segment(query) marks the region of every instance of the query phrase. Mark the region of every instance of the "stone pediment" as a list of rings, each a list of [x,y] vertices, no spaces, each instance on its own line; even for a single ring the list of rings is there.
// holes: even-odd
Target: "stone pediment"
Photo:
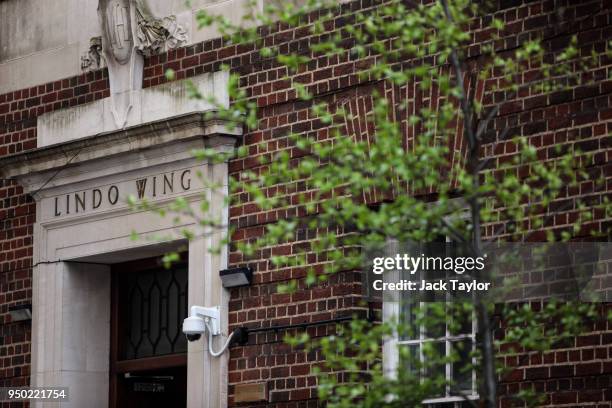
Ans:
[[[216,148],[220,150],[232,149],[236,140],[242,133],[242,129],[234,124],[214,118],[205,118],[204,112],[195,112],[155,121],[117,131],[103,133],[58,144],[51,145],[9,156],[0,159],[0,178],[16,178],[26,191],[31,193],[40,190],[78,182],[96,177],[100,177],[117,172],[118,168],[127,171],[172,161],[192,158],[191,150],[198,148]]]

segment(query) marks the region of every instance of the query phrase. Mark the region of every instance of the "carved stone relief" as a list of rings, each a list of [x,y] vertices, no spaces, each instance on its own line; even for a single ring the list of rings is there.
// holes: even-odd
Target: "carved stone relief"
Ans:
[[[108,67],[111,96],[111,112],[118,128],[122,128],[126,125],[130,111],[133,107],[132,92],[141,89],[143,72],[143,57],[178,47],[187,40],[185,31],[176,21],[175,16],[157,18],[153,16],[144,0],[98,0],[98,12],[103,35],[101,43],[103,57]]]
[[[187,41],[187,32],[177,21],[176,16],[172,15],[160,18],[154,16],[145,0],[99,0],[99,10],[105,9],[104,15],[99,15],[103,21],[103,30],[112,48],[114,56],[119,63],[127,63],[134,44],[137,50],[145,56],[149,56],[179,47]]]
[[[177,22],[175,16],[171,16],[160,18],[153,16],[145,2],[142,0],[136,0],[136,7],[137,29],[137,48],[143,55],[148,56],[176,48],[187,40],[186,31]]]
[[[92,37],[90,40],[90,46],[87,52],[81,56],[81,69],[85,71],[98,70],[102,65],[101,57],[102,47],[102,41],[101,37]]]

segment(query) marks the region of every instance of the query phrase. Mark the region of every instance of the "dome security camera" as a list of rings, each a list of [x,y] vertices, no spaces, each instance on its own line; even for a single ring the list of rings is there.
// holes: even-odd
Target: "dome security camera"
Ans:
[[[220,316],[219,307],[210,307],[192,306],[190,312],[190,316],[184,319],[183,324],[183,331],[190,342],[198,340],[208,327],[212,336],[216,336],[220,334]]]
[[[247,333],[245,329],[238,329],[231,333],[219,351],[213,351],[213,336],[221,336],[220,311],[220,307],[205,307],[193,305],[190,310],[190,316],[184,319],[183,324],[183,330],[189,342],[196,341],[208,330],[208,350],[210,355],[214,357],[220,357],[229,346],[235,334],[244,341],[245,333]],[[248,341],[248,334],[246,334],[247,338]]]
[[[192,342],[198,340],[204,332],[206,328],[205,324],[204,319],[198,316],[192,315],[184,319],[183,324],[183,331],[186,336],[188,341]]]

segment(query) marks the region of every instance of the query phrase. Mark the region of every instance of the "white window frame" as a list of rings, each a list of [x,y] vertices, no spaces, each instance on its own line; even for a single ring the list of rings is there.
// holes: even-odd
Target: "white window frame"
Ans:
[[[425,331],[423,326],[419,327],[419,338],[410,340],[400,340],[397,332],[383,341],[383,373],[391,378],[395,378],[399,363],[399,347],[413,345],[422,345],[427,342],[445,342],[445,356],[449,355],[451,351],[451,343],[471,338],[472,348],[476,344],[477,320],[472,318],[472,329],[470,334],[453,335],[449,334],[448,324],[445,325],[445,336],[437,338],[425,338]],[[423,404],[437,404],[460,403],[470,400],[475,400],[479,398],[477,386],[476,370],[472,369],[472,389],[470,394],[463,396],[450,396],[450,388],[448,383],[445,388],[445,397],[428,398],[422,401]],[[397,320],[401,312],[401,294],[404,292],[394,291],[389,294],[383,294],[383,321],[390,321]],[[389,240],[386,246],[385,255],[395,255],[399,250],[399,243],[395,240]],[[395,270],[383,273],[383,280],[396,283],[400,278],[399,271]],[[452,378],[452,363],[448,362],[445,365],[445,380]],[[423,347],[419,347],[419,355],[420,361],[424,361]],[[476,360],[473,356],[471,364],[476,365]],[[419,307],[423,307],[426,302],[420,302]],[[447,236],[446,243],[451,242]]]

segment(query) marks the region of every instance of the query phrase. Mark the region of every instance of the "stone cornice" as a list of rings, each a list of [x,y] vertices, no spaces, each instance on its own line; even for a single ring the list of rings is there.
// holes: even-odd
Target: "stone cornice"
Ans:
[[[216,148],[220,150],[227,150],[233,148],[238,137],[242,135],[242,128],[230,122],[216,118],[205,118],[203,112],[184,115],[131,127],[116,131],[96,135],[60,144],[48,146],[0,158],[0,178],[17,178],[66,169],[88,162],[96,162],[101,160],[178,143],[202,139],[204,147]]]

